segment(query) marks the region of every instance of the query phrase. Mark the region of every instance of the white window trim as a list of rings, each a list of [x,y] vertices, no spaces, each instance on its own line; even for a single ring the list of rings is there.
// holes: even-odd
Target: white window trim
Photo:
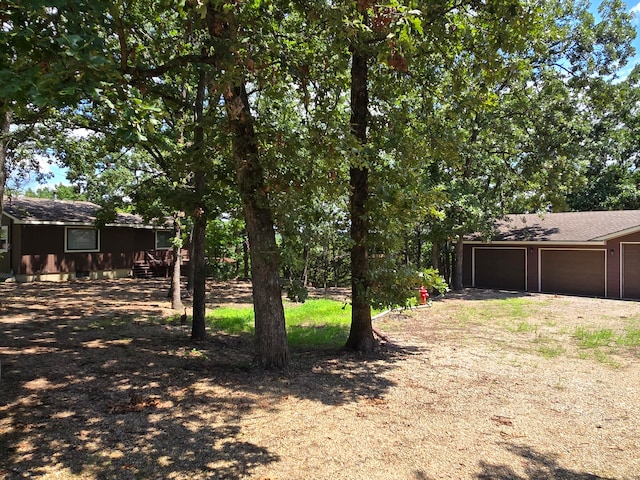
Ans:
[[[101,239],[100,230],[92,227],[65,227],[64,244],[64,249],[65,253],[85,253],[100,252],[100,245]],[[95,231],[97,236],[97,249],[68,249],[68,232],[70,229],[74,230],[78,230],[82,229]]]
[[[156,230],[155,233],[154,240],[154,245],[156,250],[170,250],[173,248],[171,245],[164,247],[163,245],[162,247],[158,246],[158,234],[161,232],[165,233],[163,232],[171,233],[171,231],[163,230]]]

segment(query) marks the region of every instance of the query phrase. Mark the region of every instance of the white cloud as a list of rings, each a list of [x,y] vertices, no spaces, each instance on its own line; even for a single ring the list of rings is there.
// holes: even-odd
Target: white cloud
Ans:
[[[69,185],[70,183],[66,178],[67,169],[56,164],[54,158],[46,155],[34,155],[33,160],[37,165],[37,170],[29,169],[19,171],[19,173],[15,172],[9,176],[7,183],[8,187],[16,188],[21,191],[26,189],[39,190],[43,188],[51,188],[59,184]]]
[[[633,19],[634,23],[639,24],[640,24],[640,2],[630,9],[630,13],[632,14],[634,18]]]
[[[88,138],[97,134],[92,130],[91,130],[83,128],[78,128],[76,129],[75,129],[70,132],[70,136],[76,139],[83,139]]]

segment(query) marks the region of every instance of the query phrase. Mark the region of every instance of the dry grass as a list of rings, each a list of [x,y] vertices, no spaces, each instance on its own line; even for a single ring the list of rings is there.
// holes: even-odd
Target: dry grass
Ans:
[[[458,479],[640,479],[640,360],[637,346],[610,344],[596,348],[582,347],[575,334],[578,327],[594,332],[606,328],[619,335],[640,318],[639,303],[538,295],[518,297],[494,292],[469,292],[433,302],[430,308],[385,316],[376,325],[393,339],[371,358],[330,351],[293,351],[294,366],[285,373],[266,374],[250,370],[251,338],[213,333],[205,343],[191,344],[187,332],[165,320],[171,315],[163,283],[132,281],[61,284],[0,285],[3,306],[0,312],[0,478],[93,479],[224,479]],[[210,306],[251,301],[247,284],[211,284]]]

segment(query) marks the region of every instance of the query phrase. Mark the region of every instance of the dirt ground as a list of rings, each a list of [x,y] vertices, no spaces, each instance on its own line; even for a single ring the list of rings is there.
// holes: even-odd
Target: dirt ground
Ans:
[[[0,478],[87,479],[525,479],[640,479],[640,353],[636,347],[613,347],[607,351],[581,349],[575,338],[576,328],[609,328],[619,333],[632,322],[640,322],[640,303],[547,295],[517,295],[503,292],[469,291],[435,300],[429,308],[389,314],[374,322],[390,339],[376,355],[365,357],[337,351],[292,351],[293,366],[284,373],[261,373],[250,369],[252,339],[213,332],[205,343],[191,344],[187,329],[166,320],[176,313],[169,308],[164,279],[62,283],[0,284]],[[247,283],[210,284],[208,306],[251,302],[250,287]],[[495,300],[517,296],[534,302],[507,319],[491,314]],[[329,293],[342,300],[348,292],[343,290]]]

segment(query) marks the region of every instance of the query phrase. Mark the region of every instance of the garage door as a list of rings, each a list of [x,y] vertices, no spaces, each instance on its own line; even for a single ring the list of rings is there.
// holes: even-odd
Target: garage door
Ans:
[[[640,244],[622,244],[623,264],[623,289],[622,296],[625,298],[640,298]]]
[[[478,248],[474,248],[474,286],[480,288],[487,288],[511,290],[518,290],[522,291],[526,290],[526,249]]]
[[[605,280],[605,274],[606,250],[541,250],[541,261],[540,265],[541,287],[542,292],[561,293],[595,296],[605,296],[606,285]]]

